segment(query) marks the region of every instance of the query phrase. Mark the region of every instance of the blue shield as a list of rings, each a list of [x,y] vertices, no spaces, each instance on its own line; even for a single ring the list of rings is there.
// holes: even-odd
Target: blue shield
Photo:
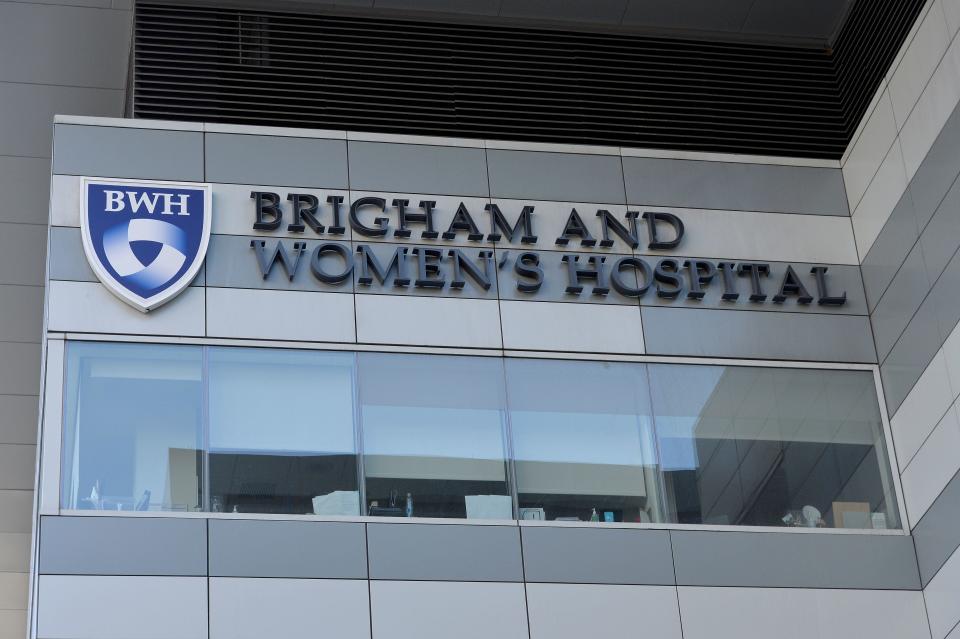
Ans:
[[[145,313],[170,300],[190,284],[202,265],[208,245],[211,223],[210,185],[122,180],[102,180],[84,179],[83,184],[85,206],[81,222],[85,253],[92,268],[102,283],[119,298]]]

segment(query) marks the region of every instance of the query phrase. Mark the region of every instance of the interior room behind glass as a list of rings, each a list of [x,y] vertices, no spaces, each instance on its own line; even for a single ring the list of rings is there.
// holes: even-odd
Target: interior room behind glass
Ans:
[[[659,481],[656,470],[656,453],[645,366],[623,363],[522,359],[507,359],[506,363],[510,413],[516,471],[519,513],[520,519],[623,522],[661,521],[659,505]]]
[[[507,482],[508,473],[504,419],[503,359],[486,357],[446,357],[363,353],[359,355],[361,412],[368,511],[371,515],[503,519],[513,519],[511,500]]]
[[[873,377],[869,372],[860,371],[653,364],[649,366],[668,522],[701,524],[859,528],[896,528],[899,522]]]
[[[355,357],[352,353],[265,349],[211,348],[208,353],[210,510],[230,512],[342,515],[360,515],[354,421]]]
[[[201,347],[82,343],[70,345],[66,372],[67,382],[65,420],[67,427],[63,450],[62,500],[66,508],[84,510],[145,510],[196,511],[202,506],[202,420]]]
[[[595,361],[90,342],[67,345],[62,500],[64,509],[195,511],[331,516],[438,517],[468,519],[577,521],[871,529],[899,528],[901,524],[873,373],[861,370]]]

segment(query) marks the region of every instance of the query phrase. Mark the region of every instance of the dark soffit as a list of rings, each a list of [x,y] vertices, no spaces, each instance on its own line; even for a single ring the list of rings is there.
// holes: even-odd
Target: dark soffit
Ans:
[[[133,104],[135,117],[354,130],[381,132],[825,158],[840,158],[885,73],[923,5],[923,0],[856,0],[829,48],[583,30],[564,30],[322,13],[267,11],[233,7],[138,3],[136,10]]]

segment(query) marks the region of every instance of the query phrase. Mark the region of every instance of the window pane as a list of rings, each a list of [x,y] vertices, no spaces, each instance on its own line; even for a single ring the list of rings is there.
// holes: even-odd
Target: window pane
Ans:
[[[353,411],[354,399],[354,354],[343,353],[237,348],[210,348],[209,355],[210,481],[210,508],[215,511],[339,515],[359,515],[359,499]]]
[[[493,358],[416,355],[388,355],[360,354],[360,389],[367,504],[371,515],[404,516],[410,500],[413,516],[494,519],[512,519],[512,505],[509,497],[504,439],[504,401],[502,360]]]
[[[655,450],[644,365],[601,362],[506,359],[507,383],[521,517],[530,519],[647,522],[660,520]]]
[[[868,371],[816,370],[650,364],[652,396],[670,520],[683,523],[861,528],[895,528],[899,523],[873,377]]]
[[[93,343],[70,343],[67,353],[62,504],[67,509],[197,511],[201,506],[202,426],[201,348],[188,346]]]
[[[66,509],[213,511],[291,514],[403,516],[485,519],[524,519],[843,528],[897,528],[901,527],[873,374],[867,371],[334,352],[275,349],[76,342],[67,345],[61,506]],[[358,442],[362,442],[364,485],[359,482]],[[517,481],[517,511],[510,497],[510,481]]]

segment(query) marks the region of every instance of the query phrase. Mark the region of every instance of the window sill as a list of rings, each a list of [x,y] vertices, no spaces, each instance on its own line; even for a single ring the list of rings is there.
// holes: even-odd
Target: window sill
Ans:
[[[482,520],[410,517],[397,518],[362,516],[328,516],[251,513],[232,513],[157,511],[141,512],[123,511],[60,510],[59,515],[66,516],[151,518],[176,518],[277,521],[345,523],[429,524],[444,525],[499,526],[573,528],[661,530],[767,533],[904,536],[910,534],[902,529],[855,529],[749,526],[665,523],[592,522],[510,520]]]

